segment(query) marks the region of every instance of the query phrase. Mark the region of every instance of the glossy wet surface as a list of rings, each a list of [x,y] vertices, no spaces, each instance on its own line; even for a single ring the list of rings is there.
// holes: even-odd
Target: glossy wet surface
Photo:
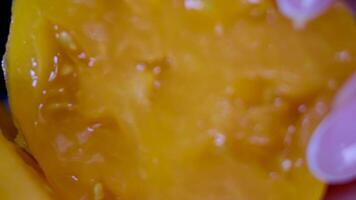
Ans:
[[[183,1],[124,1],[112,2],[89,0],[67,0],[58,2],[17,0],[8,59],[9,92],[12,109],[19,128],[26,138],[31,151],[42,167],[54,189],[62,199],[125,199],[129,200],[222,199],[319,199],[323,190],[323,184],[314,179],[306,169],[304,152],[310,135],[317,124],[328,111],[330,102],[337,89],[356,67],[356,31],[353,20],[343,7],[337,6],[319,19],[310,23],[304,30],[296,31],[288,20],[281,16],[271,1],[256,3],[241,1],[230,2],[189,0]]]

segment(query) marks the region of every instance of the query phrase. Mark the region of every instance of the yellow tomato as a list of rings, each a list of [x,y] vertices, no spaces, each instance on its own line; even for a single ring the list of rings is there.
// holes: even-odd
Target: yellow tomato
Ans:
[[[292,24],[277,11],[274,1],[266,0],[253,3],[243,0],[230,1],[214,0],[126,0],[122,1],[94,0],[16,0],[13,10],[14,15],[8,47],[7,74],[11,108],[19,129],[23,132],[33,156],[37,159],[59,199],[69,199],[175,200],[233,200],[240,199],[257,200],[261,199],[272,200],[319,200],[325,187],[308,172],[305,162],[305,150],[310,134],[327,112],[332,98],[338,88],[356,67],[356,30],[351,14],[340,4],[335,5],[328,13],[313,21],[301,30],[295,30]]]

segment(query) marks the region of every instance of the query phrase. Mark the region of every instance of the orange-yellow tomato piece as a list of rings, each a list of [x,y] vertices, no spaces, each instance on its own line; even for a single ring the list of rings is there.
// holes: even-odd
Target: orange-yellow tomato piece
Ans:
[[[17,131],[14,125],[10,115],[8,111],[2,103],[0,103],[0,127],[2,131],[2,133],[6,138],[10,140],[14,140],[16,136],[17,132]]]
[[[18,146],[12,143],[11,141],[19,141],[22,135],[21,133],[16,136],[17,132],[10,116],[4,105],[0,103],[0,160],[1,158],[0,167],[0,199],[7,200],[26,200],[30,199],[43,200],[53,200],[51,190],[45,181],[43,175],[34,160],[23,150]],[[26,146],[25,140],[23,141],[24,147]]]
[[[6,140],[0,130],[0,156],[1,160],[0,169],[0,199],[7,200],[26,200],[30,199],[43,200],[52,200],[51,193],[48,187],[41,176],[35,172],[33,168],[24,161],[19,154],[20,150],[16,148],[13,144]]]
[[[37,159],[59,199],[70,199],[173,200],[234,200],[238,199],[259,200],[316,200],[321,198],[324,186],[308,172],[305,159],[305,150],[311,133],[327,112],[334,94],[356,67],[356,28],[350,12],[341,4],[337,4],[321,17],[309,23],[304,29],[296,30],[290,22],[277,11],[274,1],[266,0],[253,2],[242,0],[231,1],[213,0],[128,0],[118,1],[96,0],[16,0],[7,56],[7,76],[11,108],[19,129],[23,132],[33,156]]]

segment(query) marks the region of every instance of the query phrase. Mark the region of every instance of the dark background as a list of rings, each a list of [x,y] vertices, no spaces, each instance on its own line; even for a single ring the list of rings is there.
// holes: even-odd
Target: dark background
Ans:
[[[9,28],[11,17],[10,19],[11,13],[11,0],[1,0],[0,5],[0,52],[0,60],[2,60],[3,55],[4,55]],[[1,67],[0,76],[0,99],[5,99],[6,97],[6,90],[3,73],[2,69]]]

